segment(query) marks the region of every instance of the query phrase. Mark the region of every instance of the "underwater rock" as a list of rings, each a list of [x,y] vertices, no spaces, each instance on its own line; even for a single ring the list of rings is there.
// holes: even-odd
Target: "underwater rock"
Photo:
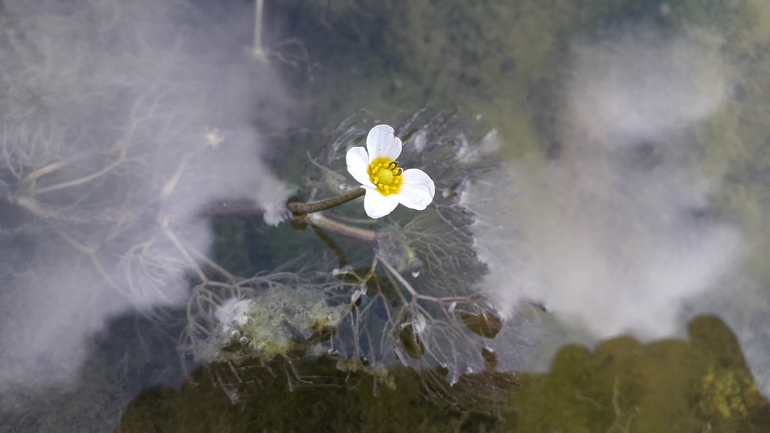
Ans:
[[[455,410],[448,397],[454,390],[433,388],[430,396],[425,394],[424,381],[434,380],[408,368],[398,367],[385,371],[394,386],[383,386],[357,363],[346,363],[342,369],[339,362],[325,356],[310,362],[300,362],[290,366],[277,359],[264,366],[251,365],[233,369],[226,364],[218,363],[194,371],[179,390],[158,388],[145,391],[130,404],[115,431],[120,433],[143,432],[209,432],[228,433],[262,431],[307,433],[326,432],[400,432],[471,431],[502,432],[500,406],[489,405],[486,409],[467,407],[462,411]],[[462,392],[477,396],[481,393],[490,394],[489,381],[479,376],[475,382],[466,382]],[[271,374],[289,368],[296,376],[288,378]]]
[[[522,386],[510,400],[515,412],[508,419],[509,431],[523,432],[562,431],[619,431],[656,433],[665,431],[692,432],[714,431],[723,432],[765,432],[770,422],[770,402],[758,394],[734,334],[718,317],[698,315],[688,326],[690,341],[671,339],[642,344],[633,338],[625,336],[602,341],[593,352],[582,346],[573,345],[562,348],[557,355],[548,374],[521,374],[516,379]]]

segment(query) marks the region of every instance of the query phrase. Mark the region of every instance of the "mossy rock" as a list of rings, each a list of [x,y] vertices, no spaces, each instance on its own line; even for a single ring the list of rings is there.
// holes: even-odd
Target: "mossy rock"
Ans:
[[[115,432],[120,433],[138,432],[147,433],[178,432],[308,432],[392,432],[501,431],[500,417],[476,411],[456,411],[451,405],[427,399],[424,380],[444,380],[438,376],[427,376],[406,368],[396,368],[373,375],[370,367],[363,366],[340,368],[339,360],[323,357],[313,361],[300,361],[289,364],[278,359],[264,365],[260,364],[233,366],[226,364],[213,364],[194,371],[179,390],[155,388],[145,391],[130,404]],[[389,377],[383,381],[383,373]]]
[[[569,431],[662,432],[764,432],[770,424],[770,403],[758,394],[736,338],[719,318],[699,315],[688,326],[690,341],[672,339],[643,344],[630,337],[620,337],[603,342],[592,352],[584,347],[575,345],[563,348],[553,361],[551,374],[543,375],[521,375],[518,379],[523,388],[511,399],[515,412],[509,419],[509,432]]]

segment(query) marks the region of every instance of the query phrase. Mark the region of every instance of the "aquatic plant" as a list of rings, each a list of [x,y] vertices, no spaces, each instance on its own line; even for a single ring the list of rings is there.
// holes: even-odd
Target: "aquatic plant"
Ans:
[[[494,151],[494,134],[475,135],[471,121],[458,115],[422,110],[405,119],[397,135],[405,138],[403,147],[393,128],[382,125],[369,128],[366,112],[351,116],[339,127],[330,141],[311,159],[304,176],[306,188],[301,192],[318,201],[287,203],[292,223],[301,228],[311,226],[336,253],[311,251],[278,269],[250,278],[221,283],[210,280],[195,289],[188,309],[189,328],[181,349],[203,362],[222,361],[248,370],[280,358],[288,364],[320,354],[337,358],[338,369],[369,372],[375,381],[391,386],[387,368],[400,364],[425,372],[424,384],[428,394],[445,401],[450,394],[458,406],[463,399],[447,390],[462,383],[464,374],[495,371],[498,356],[490,343],[497,338],[509,338],[512,332],[502,332],[504,327],[516,327],[514,320],[503,320],[477,286],[487,267],[476,258],[469,226],[473,221],[473,213],[459,202],[464,186],[497,166],[488,156]],[[371,182],[370,161],[381,155],[370,151],[382,139],[398,149],[387,154],[391,161],[400,156],[406,163],[433,175],[436,183],[423,184],[427,202],[415,207],[421,212],[387,210],[388,219],[366,206],[365,213],[376,220],[359,219],[361,207],[343,204],[367,194],[382,195],[375,187],[353,187],[344,173],[354,158],[354,180]],[[347,238],[370,248],[371,256],[345,254],[332,237]],[[243,212],[222,210],[215,215],[219,218],[235,217]],[[498,377],[484,389],[510,386]],[[366,138],[370,152],[355,146]],[[297,385],[313,380],[295,375]]]

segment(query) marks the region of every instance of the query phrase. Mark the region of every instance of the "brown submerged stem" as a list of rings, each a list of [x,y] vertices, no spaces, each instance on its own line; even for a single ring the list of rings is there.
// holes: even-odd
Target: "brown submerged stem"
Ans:
[[[363,196],[365,193],[365,188],[359,188],[342,195],[328,199],[312,203],[294,202],[287,203],[287,207],[295,217],[298,216],[326,210],[335,207]]]
[[[332,208],[353,200],[364,195],[366,191],[364,188],[359,188],[342,195],[313,203],[295,202],[287,203],[287,208],[293,213],[293,220],[299,222],[307,224],[322,230],[328,233],[332,233],[371,245],[376,242],[376,232],[369,230],[360,228],[327,218],[318,212]]]
[[[304,215],[294,219],[318,228],[326,232],[338,235],[357,241],[370,245],[375,245],[377,238],[376,231],[360,228],[339,222],[326,217],[321,214],[314,214],[312,215]]]

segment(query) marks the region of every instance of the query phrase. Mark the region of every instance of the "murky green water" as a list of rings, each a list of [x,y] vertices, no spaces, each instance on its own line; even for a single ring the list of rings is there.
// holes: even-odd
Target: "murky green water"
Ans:
[[[763,432],[770,426],[770,300],[767,252],[770,78],[770,4],[758,0],[649,2],[629,1],[264,1],[259,57],[253,56],[255,2],[49,1],[33,4],[11,1],[0,4],[2,68],[0,202],[0,428],[4,431],[258,431]],[[360,199],[309,217],[285,213],[285,201],[313,202],[352,191],[359,185],[347,171],[347,149],[365,145],[368,130],[380,123],[392,125],[404,144],[399,167],[421,169],[435,181],[435,198],[424,212],[400,207],[383,219],[369,219]]]

